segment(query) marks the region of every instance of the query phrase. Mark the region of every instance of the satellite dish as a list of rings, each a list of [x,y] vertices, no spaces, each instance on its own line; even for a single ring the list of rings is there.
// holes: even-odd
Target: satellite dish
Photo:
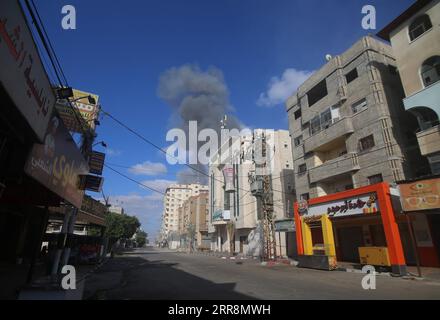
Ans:
[[[333,58],[332,55],[328,54],[327,53],[325,57],[326,61],[329,61]]]

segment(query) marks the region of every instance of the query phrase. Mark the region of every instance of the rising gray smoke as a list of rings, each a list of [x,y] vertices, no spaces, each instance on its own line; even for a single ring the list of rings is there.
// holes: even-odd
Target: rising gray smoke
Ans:
[[[171,68],[163,73],[160,77],[158,89],[158,95],[162,99],[178,114],[179,122],[177,126],[185,131],[188,138],[188,125],[189,121],[197,121],[198,131],[206,128],[210,128],[220,132],[220,122],[225,114],[228,114],[228,118],[227,125],[229,129],[235,128],[239,129],[243,127],[239,120],[229,114],[234,111],[229,101],[229,92],[224,80],[221,70],[213,67],[209,68],[205,71],[194,65],[182,65],[184,66]],[[177,174],[177,180],[181,183],[189,183],[193,182],[206,183],[207,177],[200,174],[188,168],[186,168]],[[208,169],[203,165],[191,165],[206,173]],[[196,150],[187,150],[190,152],[196,152]]]

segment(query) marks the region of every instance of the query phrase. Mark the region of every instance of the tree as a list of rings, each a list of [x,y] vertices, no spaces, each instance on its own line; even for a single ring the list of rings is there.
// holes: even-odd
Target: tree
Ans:
[[[141,225],[137,217],[125,215],[114,213],[108,213],[106,217],[106,236],[115,240],[124,239],[122,238],[128,239],[132,237],[140,226]]]
[[[136,232],[135,239],[139,247],[143,247],[147,242],[147,233],[141,230],[140,230]]]

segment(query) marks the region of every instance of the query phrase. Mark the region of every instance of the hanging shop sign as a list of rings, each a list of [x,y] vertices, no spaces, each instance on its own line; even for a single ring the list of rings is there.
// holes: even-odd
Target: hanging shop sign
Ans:
[[[44,140],[44,144],[34,144],[30,154],[25,165],[25,172],[50,190],[76,207],[80,208],[82,203],[84,192],[80,186],[80,177],[87,174],[89,170],[88,166],[82,155],[65,126],[58,116],[54,113],[51,119],[47,133]]]
[[[100,176],[91,175],[87,175],[86,177],[85,175],[85,190],[87,190],[95,192],[101,192],[104,180],[104,178]]]
[[[364,214],[369,214],[378,212],[378,206],[377,199],[375,194],[368,194],[336,201],[330,202],[325,203],[317,205],[309,205],[306,216],[321,216],[327,214],[331,217],[339,217],[355,215]]]
[[[89,161],[89,163],[90,173],[98,175],[101,175],[103,171],[104,164],[105,158],[105,154],[101,152],[93,151],[90,156]]]
[[[440,179],[438,178],[436,179],[432,179],[417,181],[412,183],[400,184],[399,187],[400,190],[402,207],[403,211],[416,211],[425,210],[440,209]]]
[[[230,220],[230,210],[222,210],[220,209],[215,211],[212,217],[212,220],[215,222],[226,220]]]
[[[293,232],[297,229],[295,229],[295,224],[293,220],[294,219],[288,219],[284,220],[279,220],[274,222],[275,226],[275,231],[280,232]]]
[[[37,50],[36,46],[22,10],[19,1],[0,1],[0,82],[20,112],[26,120],[38,138],[42,143],[55,103],[55,96]]]
[[[70,103],[66,100],[59,100],[56,104],[56,108],[59,114],[69,131],[79,133],[83,131],[94,131],[96,126],[95,122],[98,118],[100,109],[98,103],[99,96],[95,94],[73,89],[73,100],[80,99]],[[88,95],[93,98],[95,103],[93,105],[88,99]],[[76,109],[76,113],[72,108],[72,105]]]

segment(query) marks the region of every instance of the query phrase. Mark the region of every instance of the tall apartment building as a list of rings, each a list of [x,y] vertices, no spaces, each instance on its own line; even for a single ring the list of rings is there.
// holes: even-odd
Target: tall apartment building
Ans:
[[[273,154],[266,164],[264,173],[270,177],[272,192],[274,214],[279,221],[289,220],[293,222],[293,214],[294,190],[292,153],[289,134],[286,130],[275,131],[258,129],[249,135],[244,135],[238,138],[238,152],[234,154],[223,163],[218,162],[221,151],[213,157],[209,166],[210,182],[209,204],[210,208],[209,226],[208,231],[211,236],[211,250],[216,251],[238,253],[251,256],[261,256],[262,234],[261,229],[262,207],[260,202],[253,196],[251,188],[250,177],[256,174],[256,164],[253,156],[258,151],[258,142],[264,137],[273,149]],[[293,228],[288,230],[281,230],[277,235],[277,242],[278,254],[285,255],[293,255],[295,250],[295,237]],[[225,180],[225,172],[229,172],[229,181]]]
[[[164,209],[162,217],[161,236],[162,239],[167,239],[169,247],[173,248],[178,246],[180,241],[178,232],[179,230],[179,215],[178,210],[181,205],[192,196],[196,196],[205,191],[206,193],[208,190],[208,186],[197,184],[171,184],[166,190],[163,203]]]
[[[428,158],[430,166],[430,172],[422,172],[425,173],[440,174],[440,128],[439,124],[440,112],[440,0],[422,0],[415,3],[378,33],[378,36],[391,43],[395,57],[405,93],[403,101],[406,110],[413,114],[417,118],[419,125],[417,139],[422,155]]]
[[[371,37],[364,37],[342,54],[334,57],[298,88],[297,92],[288,99],[286,103],[292,140],[295,171],[295,186],[298,199],[314,198],[383,181],[393,182],[402,180],[410,174],[410,164],[417,158],[411,150],[408,142],[415,124],[410,122],[404,111],[401,100],[403,96],[399,77],[396,71],[396,62],[392,53],[391,47]]]

